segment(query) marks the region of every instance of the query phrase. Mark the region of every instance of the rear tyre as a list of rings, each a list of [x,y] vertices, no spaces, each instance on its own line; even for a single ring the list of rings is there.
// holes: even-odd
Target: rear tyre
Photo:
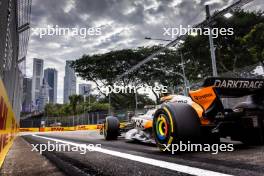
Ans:
[[[198,116],[196,112],[190,105],[181,103],[167,103],[157,110],[154,116],[153,121],[153,135],[155,139],[157,145],[162,152],[169,148],[172,144],[176,144],[180,142],[194,141],[199,139],[201,134],[200,125],[200,121]]]
[[[117,138],[119,134],[119,128],[120,124],[119,120],[115,117],[111,116],[107,116],[105,121],[103,130],[104,136],[105,139],[108,140],[113,140],[117,139]]]
[[[257,117],[250,123],[257,124],[256,127],[252,128],[244,128],[244,129],[241,134],[242,134],[242,138],[241,140],[244,144],[249,145],[263,145],[264,143],[264,121],[262,117]]]
[[[263,145],[264,141],[263,136],[263,131],[260,129],[250,129],[250,131],[246,134],[244,134],[243,138],[240,140],[246,145]]]
[[[239,108],[243,109],[243,111],[246,117],[246,119],[244,118],[241,120],[243,121],[242,125],[242,129],[240,135],[240,139],[244,144],[249,145],[263,145],[264,143],[264,114],[263,109],[259,109],[254,103],[248,102],[243,102],[241,103],[237,104],[235,108]]]

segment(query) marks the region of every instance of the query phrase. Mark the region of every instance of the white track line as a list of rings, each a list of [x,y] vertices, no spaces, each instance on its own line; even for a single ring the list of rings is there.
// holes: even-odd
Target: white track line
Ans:
[[[167,169],[193,175],[200,176],[232,176],[230,175],[221,173],[207,170],[178,164],[173,163],[145,157],[129,154],[111,150],[100,148],[93,147],[92,150],[102,153],[130,160],[139,162],[150,165],[156,166],[158,167]],[[32,136],[49,140],[53,141],[67,144],[79,147],[82,146],[83,148],[83,145],[76,143],[59,139],[41,136],[35,135],[33,134]],[[92,147],[87,146],[87,149],[89,149]]]

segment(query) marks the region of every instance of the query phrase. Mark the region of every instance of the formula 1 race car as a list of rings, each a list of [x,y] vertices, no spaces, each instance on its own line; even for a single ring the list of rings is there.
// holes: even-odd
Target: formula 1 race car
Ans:
[[[117,137],[122,135],[123,133],[126,140],[130,140],[142,142],[147,143],[155,143],[155,141],[153,137],[153,132],[152,128],[153,124],[153,120],[156,110],[161,106],[156,106],[158,107],[153,107],[148,110],[145,114],[142,114],[132,117],[130,121],[128,122],[120,123],[117,117],[112,116],[108,116],[105,120],[101,126],[100,130],[100,134],[104,136],[106,140],[110,140],[117,139]],[[161,102],[171,102],[171,103],[180,101],[191,101],[191,98],[180,95],[172,95],[164,97],[161,98]]]
[[[165,146],[177,143],[180,141],[201,141],[218,142],[220,138],[229,136],[234,140],[238,140],[248,144],[264,144],[264,79],[224,78],[210,77],[205,80],[201,88],[197,90],[189,92],[189,96],[172,95],[170,96],[164,97],[165,101],[160,107],[156,109],[153,117],[152,124],[141,119],[133,122],[134,126],[149,127],[149,131],[152,131],[150,137],[154,138],[157,145],[163,151]],[[107,117],[103,127],[106,140],[107,139],[114,139],[120,134],[119,123],[116,117]],[[233,107],[223,107],[222,98],[228,99],[230,98],[235,99],[246,96],[247,96],[247,101],[238,103]]]
[[[195,91],[190,91],[189,94],[191,101],[186,99],[186,100],[170,103],[164,103],[155,113],[153,121],[153,133],[157,146],[162,150],[168,145],[177,143],[180,141],[201,141],[218,142],[221,137],[231,137],[231,139],[241,141],[247,144],[264,144],[264,79],[222,78],[211,77],[206,79],[202,87]],[[247,101],[238,103],[232,108],[228,107],[224,107],[221,98],[238,98],[244,96],[248,96]]]
[[[105,121],[102,126],[101,131],[100,133],[104,135],[105,139],[108,140],[117,139],[117,137],[123,135],[121,134],[125,134],[125,139],[149,143],[154,143],[154,139],[152,136],[152,125],[154,114],[156,111],[156,109],[150,109],[144,114],[139,115],[132,117],[130,121],[128,122],[120,123],[117,117],[111,116],[106,117]]]

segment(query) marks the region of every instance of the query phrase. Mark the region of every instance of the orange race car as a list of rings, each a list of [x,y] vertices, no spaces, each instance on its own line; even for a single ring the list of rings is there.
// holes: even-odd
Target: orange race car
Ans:
[[[153,137],[158,147],[162,150],[168,145],[177,143],[180,141],[203,141],[218,142],[221,137],[226,137],[228,136],[235,140],[238,140],[248,144],[264,144],[264,79],[228,78],[210,77],[205,80],[203,86],[197,90],[189,92],[189,96],[173,95],[162,98],[166,101],[159,107],[155,111],[151,126]],[[236,99],[247,96],[246,101],[238,103],[231,107],[224,107],[223,102],[223,97],[225,100]],[[113,134],[117,135],[117,133],[112,133],[108,122],[112,127],[113,120],[106,118],[104,131],[107,131]]]

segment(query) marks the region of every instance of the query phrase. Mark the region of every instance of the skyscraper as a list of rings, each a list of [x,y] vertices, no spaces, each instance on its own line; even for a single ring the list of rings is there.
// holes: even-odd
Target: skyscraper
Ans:
[[[70,65],[72,61],[68,61],[70,60],[66,61],[65,71],[64,84],[64,103],[69,103],[69,96],[75,94],[76,94],[76,78],[74,70],[70,67]]]
[[[37,108],[39,108],[36,110],[41,111],[43,112],[47,103],[49,103],[49,92],[50,88],[47,82],[43,79],[41,88],[40,93],[40,95],[38,99],[39,99]]]
[[[22,112],[31,112],[32,108],[31,110],[32,106],[32,79],[30,78],[23,78],[23,97],[22,108]]]
[[[33,69],[32,86],[32,101],[34,104],[34,105],[38,106],[39,99],[42,85],[43,79],[43,65],[44,63],[42,59],[40,59],[34,58],[33,63]]]
[[[57,85],[58,73],[56,69],[52,68],[48,68],[44,70],[44,79],[47,84],[48,84],[49,88],[49,95],[48,93],[49,99],[49,103],[55,103],[53,104],[57,103]]]
[[[79,95],[86,95],[90,93],[91,89],[91,84],[79,84]]]

